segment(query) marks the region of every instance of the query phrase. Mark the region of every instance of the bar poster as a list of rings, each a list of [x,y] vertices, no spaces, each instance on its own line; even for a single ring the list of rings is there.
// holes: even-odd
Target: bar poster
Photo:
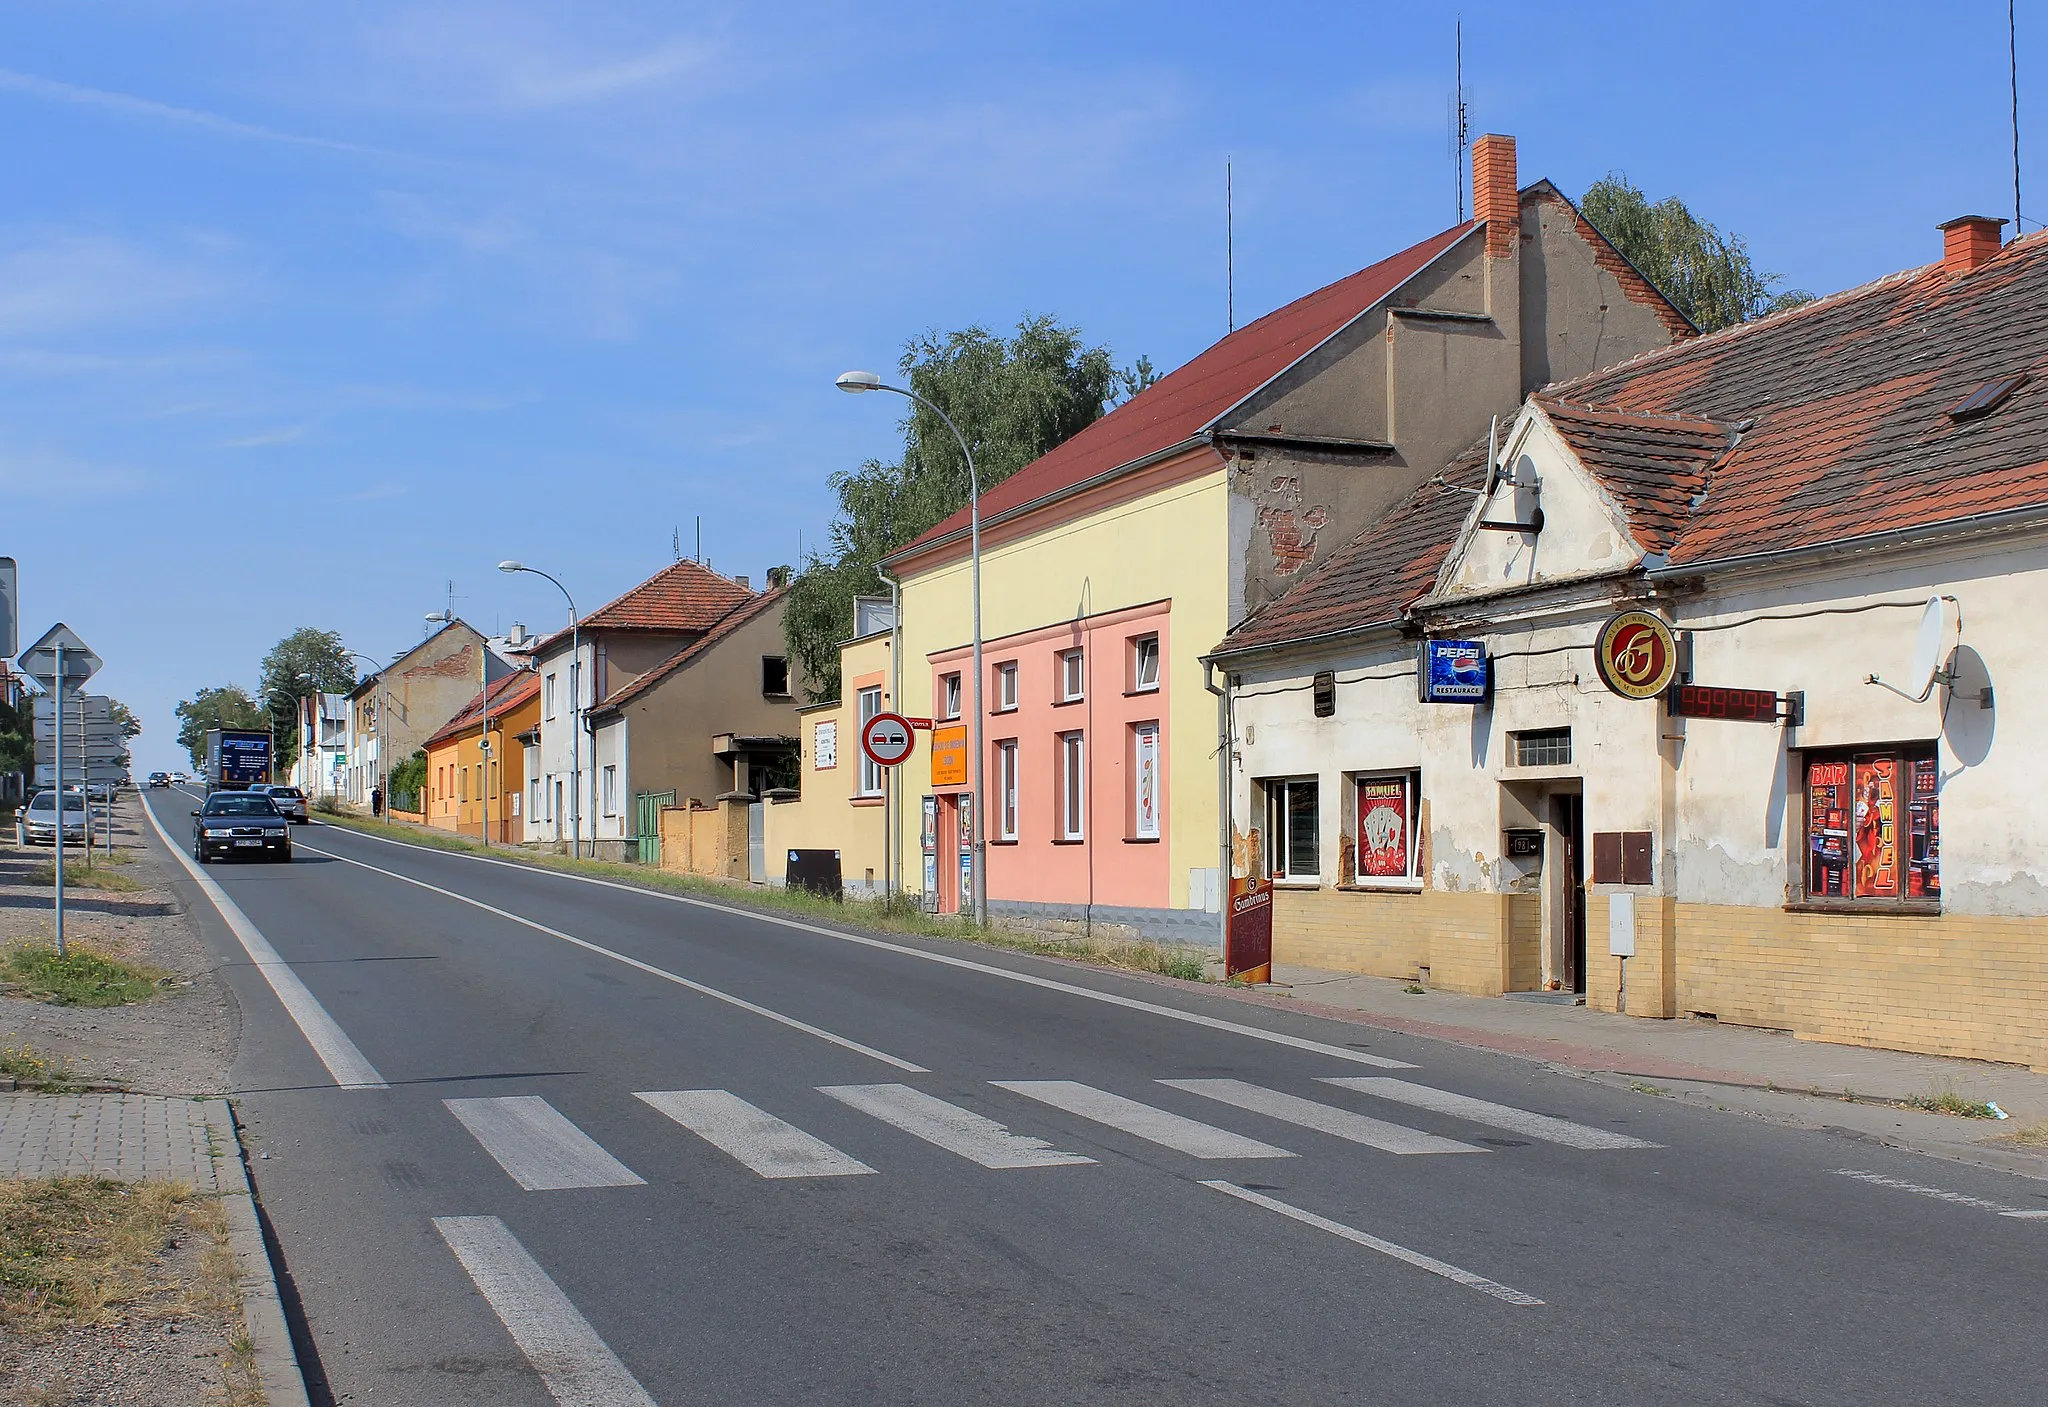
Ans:
[[[1807,792],[1809,812],[1809,854],[1808,897],[1847,897],[1850,764],[1842,761],[1816,761],[1809,764]]]
[[[1915,758],[1910,763],[1912,779],[1909,813],[1910,841],[1907,879],[1909,897],[1934,899],[1940,897],[1938,767],[1935,757]]]
[[[1854,763],[1855,805],[1855,897],[1899,897],[1901,877],[1898,828],[1899,812],[1899,759],[1893,755],[1858,756]]]
[[[1408,811],[1408,784],[1405,778],[1361,781],[1358,785],[1359,841],[1357,848],[1357,868],[1362,877],[1406,877],[1409,872],[1408,846],[1410,826]]]

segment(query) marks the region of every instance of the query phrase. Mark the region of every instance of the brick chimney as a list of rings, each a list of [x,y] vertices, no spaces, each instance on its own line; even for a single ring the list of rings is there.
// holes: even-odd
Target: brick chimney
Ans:
[[[1487,134],[1479,137],[1472,147],[1473,205],[1474,218],[1486,226],[1486,253],[1491,258],[1506,258],[1516,252],[1519,224],[1515,139],[1511,135]]]
[[[1937,226],[1944,233],[1943,270],[1952,277],[1971,272],[1995,256],[2001,248],[2001,231],[2007,221],[1990,217],[1971,215],[1956,218]]]

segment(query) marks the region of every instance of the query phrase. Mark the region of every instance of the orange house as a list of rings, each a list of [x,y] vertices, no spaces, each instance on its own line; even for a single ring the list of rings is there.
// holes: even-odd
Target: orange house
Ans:
[[[525,788],[523,748],[511,745],[511,739],[539,724],[541,683],[535,672],[522,669],[492,683],[488,690],[473,699],[425,743],[428,768],[422,803],[430,827],[483,837],[487,812],[492,843],[507,843],[523,833],[520,811]]]

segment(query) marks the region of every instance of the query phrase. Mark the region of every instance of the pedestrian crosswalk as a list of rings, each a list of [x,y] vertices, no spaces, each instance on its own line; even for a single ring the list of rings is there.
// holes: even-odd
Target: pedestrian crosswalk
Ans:
[[[1292,1158],[1302,1151],[1078,1080],[989,1081],[987,1101],[1017,1096],[1018,1130],[995,1117],[902,1083],[821,1086],[793,1097],[776,1113],[724,1089],[638,1091],[634,1098],[763,1180],[873,1176],[880,1168],[787,1119],[807,1107],[822,1120],[830,1108],[811,1099],[818,1095],[935,1149],[993,1171],[1086,1167],[1100,1160],[1070,1145],[1095,1140],[1100,1152],[1132,1149],[1130,1138],[1200,1162]],[[645,1180],[538,1095],[444,1100],[446,1107],[515,1183],[531,1192],[634,1186]],[[1317,1099],[1233,1078],[1168,1078],[1156,1085],[1305,1132],[1397,1156],[1488,1153],[1484,1146]],[[1607,1129],[1389,1077],[1324,1077],[1323,1084],[1450,1121],[1515,1132],[1530,1139],[1588,1151],[1643,1149],[1659,1145]],[[1058,1143],[1026,1130],[1032,1122],[1051,1125]]]

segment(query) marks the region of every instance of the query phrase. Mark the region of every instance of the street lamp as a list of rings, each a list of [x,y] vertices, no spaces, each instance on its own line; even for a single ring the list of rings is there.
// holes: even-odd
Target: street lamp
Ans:
[[[552,575],[514,560],[499,562],[499,570],[508,573],[526,573],[539,576],[553,584],[561,591],[569,607],[572,625],[572,659],[570,675],[571,709],[572,769],[570,806],[572,830],[572,857],[580,857],[580,743],[581,723],[580,692],[580,620],[572,597],[566,587]]]
[[[985,762],[981,596],[981,559],[978,472],[966,440],[952,420],[940,407],[914,391],[885,384],[877,373],[857,370],[842,373],[834,383],[843,391],[856,394],[873,391],[885,391],[903,396],[931,411],[947,426],[961,449],[970,478],[970,562],[972,601],[972,682],[973,738],[970,849],[973,858],[972,893],[973,919],[977,926],[987,925],[987,896],[985,822],[988,799],[985,784]]]

